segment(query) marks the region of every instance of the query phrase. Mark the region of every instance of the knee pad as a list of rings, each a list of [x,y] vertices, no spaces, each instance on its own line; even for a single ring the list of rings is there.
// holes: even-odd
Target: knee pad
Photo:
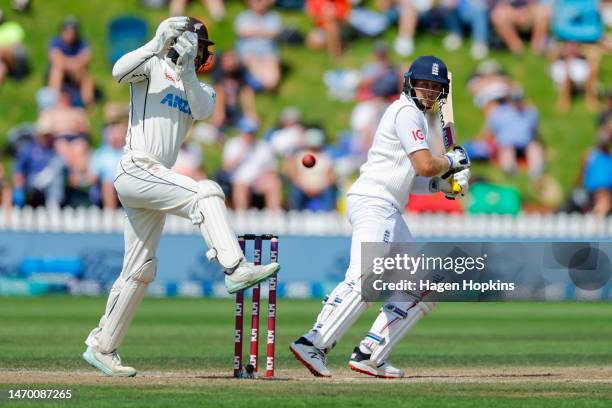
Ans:
[[[130,275],[129,279],[133,279],[139,282],[147,284],[153,281],[156,275],[157,265],[157,258],[153,258],[148,260],[138,269],[131,275]]]
[[[198,225],[209,249],[207,256],[209,260],[216,259],[226,270],[230,270],[239,265],[243,258],[243,254],[238,244],[235,233],[230,225],[224,200],[225,196],[220,186],[216,182],[209,180],[198,181],[197,205],[194,206],[194,213],[191,218],[193,223]]]
[[[215,196],[220,198],[223,200],[225,199],[225,195],[220,185],[212,180],[200,180],[198,183],[198,199],[206,198],[208,197]]]

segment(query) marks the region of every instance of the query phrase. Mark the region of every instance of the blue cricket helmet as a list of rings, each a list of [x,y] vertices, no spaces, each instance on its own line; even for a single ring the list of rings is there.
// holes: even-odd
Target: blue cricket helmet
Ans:
[[[436,82],[443,85],[443,92],[440,97],[443,98],[448,94],[450,81],[448,77],[448,70],[445,63],[439,58],[432,56],[421,56],[415,59],[410,68],[404,75],[404,92],[410,95],[410,90],[412,87],[412,80],[426,80]]]

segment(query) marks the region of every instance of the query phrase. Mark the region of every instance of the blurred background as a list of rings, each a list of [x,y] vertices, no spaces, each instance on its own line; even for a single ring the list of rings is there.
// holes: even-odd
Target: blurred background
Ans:
[[[215,66],[200,78],[216,87],[217,109],[209,120],[195,124],[174,168],[194,178],[212,178],[222,185],[238,232],[273,232],[285,235],[286,261],[293,263],[284,279],[297,285],[286,292],[317,296],[323,289],[313,284],[338,279],[346,268],[349,227],[343,215],[345,194],[365,159],[382,112],[400,93],[402,76],[416,55],[436,55],[444,60],[452,72],[458,142],[466,146],[475,163],[469,198],[450,202],[440,195],[411,196],[407,210],[410,228],[420,238],[531,239],[610,239],[612,227],[612,1],[582,0],[175,0],[72,1],[0,0],[0,184],[2,212],[0,219],[0,293],[63,290],[100,293],[121,268],[123,217],[112,183],[127,129],[129,87],[115,83],[110,74],[113,63],[122,55],[148,41],[161,21],[171,15],[192,15],[205,21],[215,45]],[[170,217],[160,251],[159,293],[213,294],[217,275],[204,261],[202,242],[188,222]],[[429,118],[431,138],[440,136],[439,119],[435,111]],[[308,170],[299,163],[306,152],[317,156],[317,166]],[[197,282],[183,289],[176,282]],[[176,267],[177,250],[184,254]],[[325,254],[313,260],[312,253]]]

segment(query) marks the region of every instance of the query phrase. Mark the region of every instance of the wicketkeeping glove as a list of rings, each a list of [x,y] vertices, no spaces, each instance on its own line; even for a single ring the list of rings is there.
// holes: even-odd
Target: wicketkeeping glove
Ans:
[[[467,193],[469,189],[469,180],[471,176],[471,172],[469,168],[467,168],[456,173],[439,177],[432,177],[430,181],[429,190],[432,192],[443,192],[448,199],[453,199],[457,196],[464,197]],[[452,188],[452,177],[461,187],[461,192],[457,194],[453,193]]]
[[[173,41],[183,33],[187,28],[189,22],[189,18],[185,16],[179,17],[171,17],[161,22],[156,31],[156,33],[152,41],[154,44],[155,52],[158,53],[167,50],[171,46]]]
[[[195,66],[194,62],[198,51],[198,41],[197,34],[192,32],[183,32],[177,39],[173,47],[177,51],[178,57],[176,64],[179,75],[193,71],[195,74]]]

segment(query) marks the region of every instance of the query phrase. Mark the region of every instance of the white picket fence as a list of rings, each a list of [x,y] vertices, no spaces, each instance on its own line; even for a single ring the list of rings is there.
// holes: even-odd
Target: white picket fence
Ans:
[[[517,216],[501,215],[455,215],[440,213],[429,213],[423,214],[407,213],[405,217],[414,237],[472,239],[476,238],[517,239],[612,239],[612,217],[601,219],[590,215],[572,214],[552,214],[548,215],[522,214]],[[106,211],[95,207],[71,209],[49,209],[40,207],[35,209],[27,207],[0,211],[0,231],[61,232],[81,232],[114,233],[123,231],[124,215],[123,211]],[[230,214],[237,233],[274,233],[278,234],[323,236],[338,235],[343,236],[350,235],[351,228],[345,216],[335,212],[319,213],[290,211],[278,213],[252,210],[250,211]],[[198,232],[188,220],[173,216],[169,216],[166,221],[165,232],[177,234],[197,234]]]

